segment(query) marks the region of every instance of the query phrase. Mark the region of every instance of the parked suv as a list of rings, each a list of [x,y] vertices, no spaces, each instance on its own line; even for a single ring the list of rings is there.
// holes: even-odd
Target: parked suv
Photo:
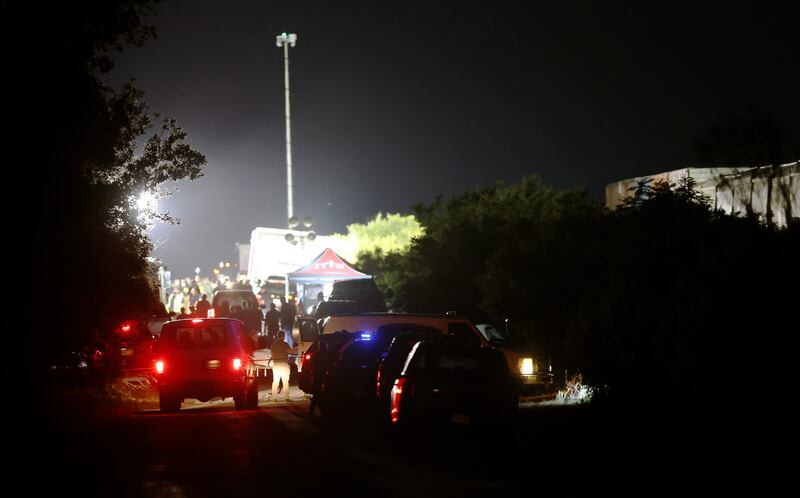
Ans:
[[[240,307],[243,300],[248,301],[248,307],[252,309],[257,309],[259,305],[256,295],[251,290],[223,290],[218,292],[213,296],[212,306],[219,317],[220,310],[224,307],[229,310],[234,307]]]
[[[514,408],[515,388],[503,354],[496,349],[469,345],[446,338],[419,342],[412,348],[400,377],[395,382],[391,391],[390,417],[393,425],[404,425],[412,423],[451,423],[494,426],[508,419]]]
[[[155,365],[161,411],[178,411],[184,398],[194,398],[204,402],[216,397],[233,397],[237,410],[256,408],[258,403],[258,387],[254,364],[252,358],[253,347],[240,321],[228,318],[198,319],[175,320],[164,325],[158,345]]]

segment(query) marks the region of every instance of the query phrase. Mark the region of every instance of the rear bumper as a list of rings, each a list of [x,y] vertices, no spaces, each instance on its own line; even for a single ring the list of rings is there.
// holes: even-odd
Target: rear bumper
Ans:
[[[171,381],[168,379],[159,379],[158,388],[160,392],[167,392],[173,395],[178,395],[184,398],[194,398],[202,400],[217,397],[230,397],[239,395],[256,380],[246,377],[241,377],[228,380],[183,381]]]
[[[551,374],[536,374],[532,375],[520,375],[516,377],[518,391],[521,396],[535,396],[556,391],[555,387],[554,376]]]

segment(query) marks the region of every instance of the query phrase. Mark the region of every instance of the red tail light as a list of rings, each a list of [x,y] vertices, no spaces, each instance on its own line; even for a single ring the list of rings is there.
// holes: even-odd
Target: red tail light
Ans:
[[[391,396],[391,422],[395,424],[399,421],[400,404],[404,386],[406,379],[402,377],[396,380],[392,389]]]
[[[240,358],[234,358],[232,363],[233,369],[237,371],[241,369],[242,365],[242,362]]]
[[[165,363],[163,360],[159,360],[155,362],[155,369],[158,374],[163,374],[165,369]]]
[[[131,327],[131,325],[127,323],[126,323],[121,326],[121,330],[124,332],[126,332],[130,331]]]
[[[202,319],[197,318],[192,320],[192,323],[202,323],[203,321],[203,319]]]
[[[301,368],[305,368],[306,362],[310,361],[312,357],[312,354],[310,353],[305,353],[301,358]]]
[[[381,392],[380,391],[380,385],[381,375],[380,370],[379,368],[377,372],[376,385],[376,396],[380,397]]]

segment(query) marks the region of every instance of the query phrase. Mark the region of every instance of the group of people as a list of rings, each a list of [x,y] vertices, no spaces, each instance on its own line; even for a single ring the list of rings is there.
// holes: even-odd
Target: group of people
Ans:
[[[203,293],[201,298],[192,305],[189,305],[187,311],[187,307],[183,306],[180,307],[175,319],[200,318],[204,318],[208,316],[208,311],[211,307],[207,294]]]

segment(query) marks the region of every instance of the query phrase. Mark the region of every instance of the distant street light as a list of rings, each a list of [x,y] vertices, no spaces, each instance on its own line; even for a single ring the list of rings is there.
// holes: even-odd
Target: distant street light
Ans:
[[[291,220],[293,216],[292,168],[291,149],[291,130],[290,107],[289,60],[289,46],[295,47],[297,36],[294,32],[288,34],[284,32],[276,37],[276,46],[284,48],[285,84],[285,95],[286,143],[287,171],[287,219]],[[290,221],[289,228],[293,228]]]

